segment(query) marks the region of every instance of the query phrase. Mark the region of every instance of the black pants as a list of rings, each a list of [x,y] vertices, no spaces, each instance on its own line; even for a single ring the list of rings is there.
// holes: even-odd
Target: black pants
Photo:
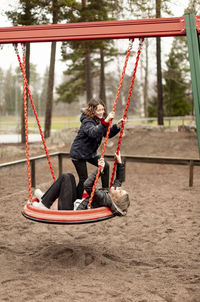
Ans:
[[[79,182],[77,186],[77,199],[81,199],[84,189],[84,183],[85,181],[88,177],[87,165],[85,164],[88,162],[93,165],[97,167],[98,167],[98,159],[100,159],[100,157],[99,155],[95,157],[88,160],[78,160],[72,159],[72,161],[76,169],[77,173],[79,177]],[[102,186],[102,188],[109,188],[109,165],[105,160],[105,165],[104,170],[101,176]]]
[[[67,174],[62,174],[50,187],[42,197],[42,203],[48,208],[50,208],[54,201],[58,198],[58,209],[61,210],[73,210],[74,206],[74,201],[77,199],[76,194],[76,184],[74,175],[70,173],[65,173]]]

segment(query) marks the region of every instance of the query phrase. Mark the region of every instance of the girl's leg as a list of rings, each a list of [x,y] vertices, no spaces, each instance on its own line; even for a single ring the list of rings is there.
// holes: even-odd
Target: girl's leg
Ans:
[[[42,203],[48,208],[50,208],[54,201],[55,201],[58,197],[60,201],[58,202],[59,204],[58,208],[60,207],[64,209],[64,208],[69,209],[73,209],[73,202],[75,201],[76,197],[76,186],[74,177],[72,174],[68,173],[69,174],[62,174],[51,186],[42,197]]]
[[[105,161],[105,165],[103,173],[101,176],[102,186],[102,188],[106,188],[105,189],[109,188],[109,165],[107,161]],[[87,161],[93,165],[97,166],[98,168],[98,159],[100,159],[100,155],[99,155]]]
[[[82,199],[82,197],[84,189],[84,183],[87,178],[88,178],[88,174],[87,170],[86,161],[84,160],[72,160],[73,163],[76,169],[77,173],[79,177],[79,184],[78,182],[76,193],[77,191],[77,199]]]
[[[59,196],[60,189],[62,181],[62,174],[61,176],[57,178],[57,179],[49,188],[42,197],[42,203],[48,208],[50,208],[53,203]]]
[[[74,202],[76,199],[76,185],[75,178],[73,174],[67,173],[69,174],[63,174],[63,181],[62,181],[59,195],[58,202],[58,209],[61,210],[73,210],[74,206]]]

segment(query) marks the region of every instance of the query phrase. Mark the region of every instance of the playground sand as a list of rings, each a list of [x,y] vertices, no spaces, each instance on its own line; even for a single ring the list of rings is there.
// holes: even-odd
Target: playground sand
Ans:
[[[92,224],[69,226],[62,226],[37,223],[26,219],[21,215],[21,211],[27,199],[26,166],[21,166],[0,170],[0,186],[1,190],[0,203],[0,301],[15,301],[20,302],[35,301],[50,301],[61,302],[66,301],[129,302],[200,302],[200,267],[199,263],[200,253],[199,227],[200,215],[200,167],[194,167],[194,185],[190,188],[188,184],[189,170],[187,166],[128,163],[126,169],[126,177],[125,188],[130,192],[131,204],[127,216],[114,218],[106,221]],[[169,135],[169,132],[143,132],[134,130],[131,141],[127,134],[124,138],[123,152],[131,154],[198,157],[198,151],[195,133],[176,133]],[[51,176],[45,160],[36,164],[36,175],[38,185],[43,191],[51,184]],[[24,158],[24,154],[21,154],[22,146],[6,146],[18,150],[18,155],[4,152],[3,162],[18,158]],[[75,172],[70,160],[65,159],[64,164],[64,171]],[[30,146],[35,154],[43,154],[37,143]],[[58,145],[50,143],[50,151],[59,151]],[[57,176],[57,159],[54,159],[55,172]],[[113,152],[111,147],[108,152]],[[89,170],[94,170],[90,165]],[[61,146],[62,151],[66,148]]]

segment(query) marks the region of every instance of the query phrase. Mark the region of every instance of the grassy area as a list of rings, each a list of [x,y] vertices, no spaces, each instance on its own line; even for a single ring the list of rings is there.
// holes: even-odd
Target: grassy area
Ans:
[[[80,123],[79,116],[70,116],[66,117],[62,116],[52,117],[52,130],[60,130],[65,128],[74,127],[79,127]],[[8,116],[4,117],[0,117],[0,130],[12,130],[16,131],[21,128],[20,127],[20,120],[13,116]],[[176,126],[190,123],[195,118],[191,117],[176,117],[178,118],[172,117],[174,118],[166,118],[164,121],[164,126]],[[151,119],[141,119],[134,117],[129,116],[128,124],[130,125],[134,125],[145,124],[155,126],[157,125],[157,120],[155,119],[149,120]],[[37,132],[38,127],[37,124],[35,117],[29,117],[28,122],[28,126],[29,124],[30,131]],[[44,127],[44,117],[40,117],[39,120],[43,130]]]
[[[52,120],[52,130],[60,130],[65,128],[74,127],[79,127],[80,125],[79,117],[75,116],[71,116],[69,117],[53,117]],[[16,117],[10,116],[6,117],[1,117],[0,122],[0,130],[7,129],[14,129],[16,130],[20,128],[20,122],[19,118],[17,121]],[[29,117],[28,121],[28,125],[30,129],[38,129],[37,121],[36,121],[35,117]],[[44,127],[44,117],[40,117],[42,118],[39,118],[40,124],[43,130]]]

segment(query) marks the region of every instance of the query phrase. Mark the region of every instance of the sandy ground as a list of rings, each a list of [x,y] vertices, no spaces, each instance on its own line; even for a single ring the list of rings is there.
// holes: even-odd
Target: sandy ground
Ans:
[[[36,223],[26,219],[21,215],[21,211],[27,199],[26,166],[21,166],[0,170],[0,222],[1,227],[0,236],[0,301],[56,301],[76,301],[153,302],[200,302],[200,296],[200,233],[199,229],[200,213],[200,167],[194,167],[194,185],[190,189],[188,185],[189,170],[187,166],[176,166],[149,164],[129,163],[127,166],[125,188],[130,192],[131,204],[127,216],[123,217],[116,217],[106,221],[92,224],[69,226]],[[123,152],[131,154],[152,155],[198,157],[196,133],[184,133],[164,131],[157,132],[136,130],[127,130],[123,146]],[[36,165],[37,184],[44,191],[52,181],[46,162],[42,161]],[[21,145],[1,146],[1,162],[24,157]],[[51,151],[67,150],[69,144],[57,144],[51,140],[48,144]],[[64,170],[74,172],[71,162],[67,158],[64,162]],[[33,155],[42,153],[38,143],[31,146]],[[53,164],[57,175],[57,160],[53,159]],[[112,145],[107,152],[112,152]]]

